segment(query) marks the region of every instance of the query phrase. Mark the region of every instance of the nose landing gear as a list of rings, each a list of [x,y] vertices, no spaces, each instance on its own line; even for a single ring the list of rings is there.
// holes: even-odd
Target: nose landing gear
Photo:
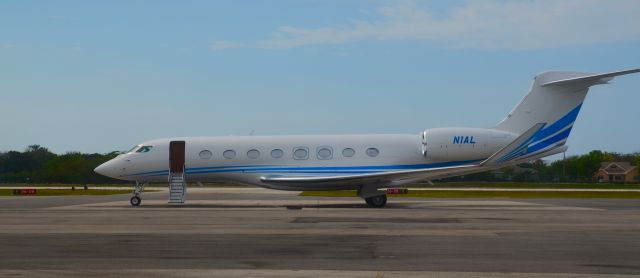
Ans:
[[[132,198],[131,196],[130,202],[132,206],[139,206],[141,203],[141,198],[138,196],[133,196]]]
[[[146,184],[147,183],[142,183],[136,182],[135,187],[134,185],[133,195],[130,200],[131,205],[134,206],[140,206],[141,202],[141,195],[143,191]]]

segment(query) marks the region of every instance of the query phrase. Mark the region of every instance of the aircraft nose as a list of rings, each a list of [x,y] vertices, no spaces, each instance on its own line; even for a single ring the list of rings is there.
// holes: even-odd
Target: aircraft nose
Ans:
[[[112,160],[110,160],[100,165],[94,169],[94,172],[101,175],[114,178],[116,177],[116,168]]]

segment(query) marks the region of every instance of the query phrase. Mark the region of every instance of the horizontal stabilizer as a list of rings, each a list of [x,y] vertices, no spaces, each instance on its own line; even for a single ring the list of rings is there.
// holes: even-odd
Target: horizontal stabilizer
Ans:
[[[534,135],[545,126],[545,123],[537,123],[532,127],[528,130],[523,133],[513,141],[495,153],[479,165],[484,166],[492,166],[509,160],[510,157],[516,157],[515,153],[516,154],[525,150],[529,144],[534,139]]]
[[[611,80],[613,77],[640,72],[640,69],[633,69],[629,70],[619,71],[601,74],[588,75],[584,76],[565,79],[553,81],[542,84],[543,87],[548,86],[570,85],[581,84],[586,84],[589,86],[600,84],[604,84]]]

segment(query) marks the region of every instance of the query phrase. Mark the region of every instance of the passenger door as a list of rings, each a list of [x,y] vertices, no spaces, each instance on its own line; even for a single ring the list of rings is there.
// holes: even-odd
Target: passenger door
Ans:
[[[183,173],[185,164],[185,148],[186,144],[185,141],[171,141],[169,148],[170,148],[169,152],[170,172],[173,173]]]

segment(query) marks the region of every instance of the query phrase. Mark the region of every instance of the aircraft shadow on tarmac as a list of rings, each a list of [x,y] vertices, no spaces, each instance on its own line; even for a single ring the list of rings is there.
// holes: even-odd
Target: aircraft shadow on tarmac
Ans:
[[[365,204],[353,203],[329,204],[316,204],[294,205],[289,205],[249,204],[245,205],[231,204],[187,204],[144,204],[139,207],[142,208],[170,208],[174,209],[187,208],[210,208],[214,209],[225,208],[233,209],[250,208],[285,208],[290,210],[305,209],[337,208],[347,209],[351,208],[366,209],[372,209]],[[410,203],[403,203],[399,204],[388,204],[384,209],[406,209],[413,208]],[[131,206],[122,206],[125,207],[131,208]]]

